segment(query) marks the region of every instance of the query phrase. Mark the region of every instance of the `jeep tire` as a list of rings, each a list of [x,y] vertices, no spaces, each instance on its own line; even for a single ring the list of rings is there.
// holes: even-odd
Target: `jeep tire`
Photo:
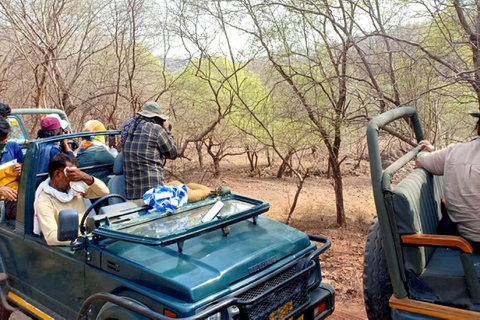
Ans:
[[[375,218],[368,232],[365,250],[364,261],[363,283],[364,291],[364,299],[367,315],[369,320],[377,320],[392,319],[391,314],[391,309],[389,305],[389,300],[393,292],[392,288],[385,255],[382,243],[382,239],[378,219]]]

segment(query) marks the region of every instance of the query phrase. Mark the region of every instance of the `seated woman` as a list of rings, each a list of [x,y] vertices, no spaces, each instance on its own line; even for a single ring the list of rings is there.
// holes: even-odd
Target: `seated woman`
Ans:
[[[5,200],[6,219],[15,219],[16,213],[18,182],[21,171],[21,166],[24,160],[24,156],[19,145],[16,142],[12,141],[7,142],[11,127],[5,118],[0,117],[0,165],[5,165],[0,170],[0,200]]]
[[[87,169],[83,171],[101,180],[105,183],[107,183],[113,173],[113,166],[115,158],[110,152],[108,148],[105,144],[105,136],[91,136],[84,139],[77,154],[77,158],[80,168],[92,166],[99,166],[99,168]],[[92,132],[104,131],[106,130],[104,126],[100,121],[95,120],[91,120],[86,123],[84,129],[81,131]]]
[[[71,156],[75,156],[74,155],[68,143],[68,139],[64,139],[60,141],[41,143],[40,146],[40,155],[38,167],[38,173],[46,173],[48,170],[48,165],[51,159],[56,155],[61,153],[65,153]],[[44,138],[56,136],[65,134],[59,119],[55,117],[48,116],[43,118],[41,122],[41,128],[38,132],[38,138]],[[38,177],[36,183],[38,186],[43,179],[44,181],[44,177]]]

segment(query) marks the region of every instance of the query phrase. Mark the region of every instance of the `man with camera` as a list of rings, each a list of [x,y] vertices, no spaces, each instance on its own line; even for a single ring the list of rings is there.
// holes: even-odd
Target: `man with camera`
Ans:
[[[151,188],[165,184],[164,175],[164,166],[167,159],[175,159],[177,156],[177,146],[171,132],[171,127],[161,105],[154,101],[150,101],[145,103],[138,115],[129,127],[127,133],[123,150],[124,158],[124,162],[123,166],[125,178],[125,183],[127,199],[132,200],[138,200],[139,203],[143,203],[141,200],[144,193]]]

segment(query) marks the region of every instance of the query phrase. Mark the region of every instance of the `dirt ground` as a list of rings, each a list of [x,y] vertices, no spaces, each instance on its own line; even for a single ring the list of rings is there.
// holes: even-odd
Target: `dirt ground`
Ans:
[[[307,179],[297,205],[291,225],[296,228],[305,232],[328,237],[332,242],[332,247],[320,256],[323,280],[336,288],[336,310],[330,319],[367,319],[363,303],[363,286],[362,281],[363,255],[367,232],[375,213],[373,197],[369,175],[365,171],[359,175],[346,174],[344,178],[344,196],[347,226],[340,228],[336,227],[336,214],[334,193],[330,180],[325,177],[312,176]],[[259,199],[269,202],[271,206],[270,210],[264,215],[285,223],[296,189],[295,178],[289,177],[281,179],[275,178],[274,172],[263,172],[252,177],[247,163],[240,161],[235,161],[223,164],[221,177],[215,178],[206,174],[201,175],[188,170],[185,166],[189,182],[198,182],[206,184],[212,187],[219,185],[227,185],[231,187],[232,192]],[[186,176],[176,178],[185,180]]]

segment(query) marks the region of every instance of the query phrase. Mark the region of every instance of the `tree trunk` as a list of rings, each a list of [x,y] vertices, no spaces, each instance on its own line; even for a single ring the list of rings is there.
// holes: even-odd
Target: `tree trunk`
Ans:
[[[346,224],[345,210],[344,206],[343,189],[343,181],[341,173],[341,168],[338,162],[338,158],[334,159],[330,158],[329,161],[331,164],[331,169],[335,194],[336,203],[337,223],[337,227],[345,226]]]
[[[273,156],[272,154],[272,158],[270,154],[269,148],[266,149],[267,163],[267,167],[271,167],[273,164]]]
[[[280,179],[283,177],[286,170],[289,167],[290,159],[292,155],[292,153],[290,152],[285,156],[284,160],[280,166],[277,172],[277,178]]]
[[[255,167],[254,169],[253,160],[253,154],[252,152],[247,150],[246,155],[247,153],[247,157],[250,165],[250,171],[254,171]]]
[[[195,141],[195,146],[197,153],[199,165],[200,170],[203,170],[204,166],[203,155],[202,153],[203,141],[197,141],[196,143]]]
[[[214,171],[214,175],[215,177],[219,177],[220,175],[220,158],[214,157],[213,159]]]
[[[35,98],[35,108],[42,108],[42,101],[44,97],[46,84],[47,77],[47,73],[44,67],[39,65],[35,71],[35,81],[36,79],[37,90]],[[38,69],[40,68],[41,70]]]
[[[305,181],[306,180],[302,177],[297,180],[297,188],[292,206],[291,207],[286,221],[286,225],[290,225],[294,211],[296,207],[298,200],[299,197]]]

